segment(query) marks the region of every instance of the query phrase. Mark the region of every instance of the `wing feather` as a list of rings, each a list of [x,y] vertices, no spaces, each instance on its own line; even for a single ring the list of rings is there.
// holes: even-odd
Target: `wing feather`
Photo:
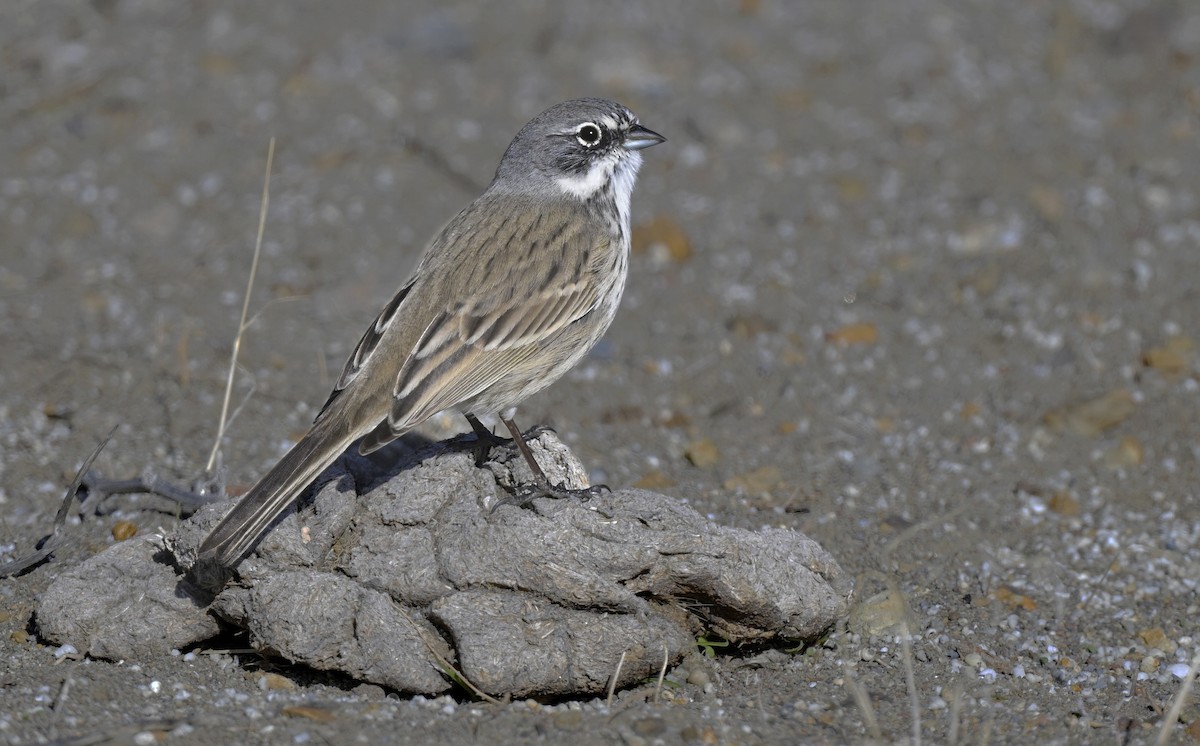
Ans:
[[[436,413],[476,399],[511,376],[529,376],[556,337],[597,308],[604,290],[594,278],[593,258],[608,252],[610,238],[585,229],[587,216],[568,211],[548,221],[542,205],[486,203],[487,195],[449,224],[430,249],[415,276],[417,280],[406,285],[363,338],[339,380],[339,390],[352,382],[378,344],[408,291],[414,292],[413,312],[433,308],[426,326],[396,371],[389,414],[359,445],[364,453],[379,447]],[[487,216],[514,215],[522,210],[533,210],[538,217],[533,222],[498,218],[489,225]],[[449,299],[440,310],[430,301],[435,298]],[[481,247],[480,238],[486,234],[491,239]],[[430,256],[438,256],[436,270]],[[501,194],[494,199],[513,199]]]
[[[317,417],[319,418],[330,406],[343,390],[353,382],[376,350],[380,341],[395,318],[404,301],[408,296],[416,280],[415,276],[407,281],[384,307],[371,325],[364,334],[348,359],[339,378]]]
[[[483,304],[463,303],[445,311],[427,330],[399,372],[394,390],[396,396],[388,424],[394,432],[401,432],[435,413],[471,400],[487,390],[539,352],[559,334],[592,311],[600,301],[599,287],[589,278],[588,267],[562,261],[557,275],[542,283],[543,290],[531,296],[516,295],[503,304],[487,303],[495,298],[485,298]]]

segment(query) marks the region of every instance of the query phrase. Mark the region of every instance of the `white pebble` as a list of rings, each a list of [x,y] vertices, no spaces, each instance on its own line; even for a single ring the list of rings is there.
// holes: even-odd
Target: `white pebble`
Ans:
[[[63,658],[64,656],[77,654],[78,650],[71,644],[64,644],[54,650],[54,656],[59,659]]]
[[[1177,663],[1168,667],[1168,671],[1177,678],[1181,679],[1185,678],[1189,670],[1189,665],[1184,663]]]

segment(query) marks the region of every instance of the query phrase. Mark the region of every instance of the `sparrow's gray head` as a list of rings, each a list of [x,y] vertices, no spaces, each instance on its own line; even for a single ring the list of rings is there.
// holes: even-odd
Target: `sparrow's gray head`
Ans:
[[[504,154],[492,186],[513,191],[538,193],[545,196],[568,195],[585,201],[614,188],[626,200],[642,161],[640,150],[665,141],[664,137],[640,125],[636,116],[622,104],[599,98],[580,98],[555,105],[528,122],[518,133]]]

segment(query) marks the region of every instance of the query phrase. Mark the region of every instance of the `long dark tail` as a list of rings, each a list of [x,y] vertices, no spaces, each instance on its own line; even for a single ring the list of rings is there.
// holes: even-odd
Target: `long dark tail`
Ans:
[[[270,525],[322,471],[332,464],[359,435],[347,430],[336,416],[327,416],[319,419],[295,446],[264,476],[253,487],[204,539],[198,550],[197,564],[231,568],[250,550]]]

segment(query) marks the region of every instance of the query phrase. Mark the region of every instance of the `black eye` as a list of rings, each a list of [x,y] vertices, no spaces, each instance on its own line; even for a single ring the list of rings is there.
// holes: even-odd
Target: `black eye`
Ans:
[[[595,123],[587,122],[578,127],[576,134],[578,142],[585,147],[591,148],[598,144],[602,138],[602,133],[600,128]]]

